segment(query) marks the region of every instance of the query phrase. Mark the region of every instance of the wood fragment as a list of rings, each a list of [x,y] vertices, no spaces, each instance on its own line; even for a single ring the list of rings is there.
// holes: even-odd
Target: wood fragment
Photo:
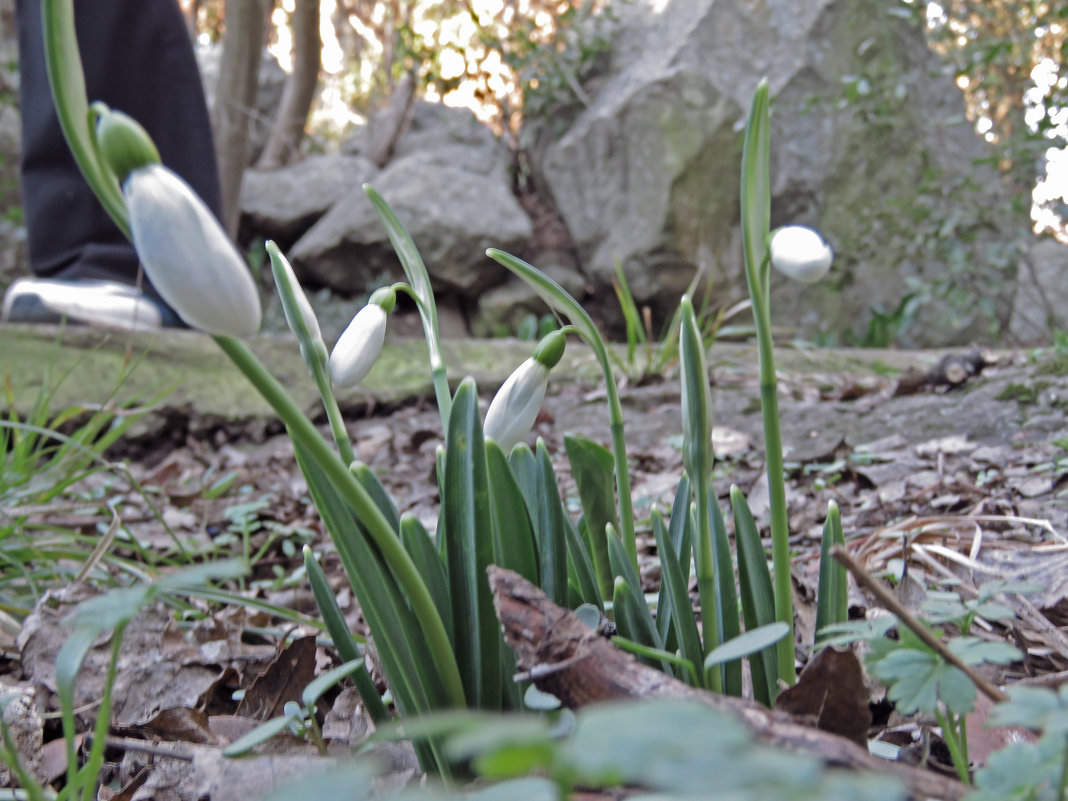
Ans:
[[[574,709],[596,702],[626,699],[682,698],[697,701],[738,718],[762,744],[819,757],[829,766],[886,773],[895,776],[904,783],[913,798],[961,799],[967,789],[955,780],[900,763],[889,762],[872,756],[867,750],[837,735],[801,725],[789,716],[742,699],[714,694],[685,684],[657,670],[645,666],[582,623],[575,614],[552,603],[542,591],[516,573],[491,565],[487,572],[506,643],[516,651],[518,672],[531,674],[538,689],[556,696],[564,706]]]

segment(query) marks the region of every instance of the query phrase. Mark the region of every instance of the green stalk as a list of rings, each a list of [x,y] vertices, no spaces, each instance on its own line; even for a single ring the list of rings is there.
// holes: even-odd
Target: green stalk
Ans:
[[[387,520],[369,495],[294,402],[282,386],[263,366],[242,341],[228,337],[215,337],[215,341],[245,375],[287,426],[290,437],[299,442],[329,478],[331,482],[356,514],[395,575],[409,600],[436,662],[451,703],[458,708],[466,707],[463,686],[447,632],[431,596],[417,569]]]
[[[516,274],[535,290],[550,306],[568,317],[577,334],[591,347],[604,375],[609,416],[616,484],[620,516],[620,534],[629,557],[637,570],[637,551],[635,533],[633,503],[631,495],[622,409],[606,345],[592,320],[579,303],[556,282],[528,263],[501,250],[491,248],[486,251],[487,255]]]
[[[760,387],[771,517],[772,553],[776,620],[787,624],[791,630],[777,645],[779,679],[789,686],[795,683],[793,620],[794,615],[784,474],[770,315],[770,295],[768,277],[771,259],[767,244],[770,225],[770,138],[768,118],[769,97],[766,79],[757,86],[748,120],[743,154],[741,184],[741,215],[746,275],[754,316],[760,365]]]
[[[116,180],[99,158],[95,148],[95,134],[91,126],[95,121],[95,115],[90,113],[85,90],[85,81],[75,31],[73,0],[44,0],[41,5],[44,50],[48,77],[61,129],[75,159],[90,186],[94,189],[104,209],[128,238],[130,234],[125,204]]]

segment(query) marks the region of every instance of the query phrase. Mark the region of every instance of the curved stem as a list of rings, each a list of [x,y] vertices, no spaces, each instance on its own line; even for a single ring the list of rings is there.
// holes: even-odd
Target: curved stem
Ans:
[[[262,365],[242,341],[226,337],[214,337],[217,344],[246,376],[286,425],[291,438],[299,441],[328,477],[335,488],[350,506],[392,570],[411,604],[431,651],[434,655],[451,704],[458,708],[464,708],[466,704],[462,683],[449,638],[434,602],[416,567],[384,516],[369,495],[294,402],[282,386]]]

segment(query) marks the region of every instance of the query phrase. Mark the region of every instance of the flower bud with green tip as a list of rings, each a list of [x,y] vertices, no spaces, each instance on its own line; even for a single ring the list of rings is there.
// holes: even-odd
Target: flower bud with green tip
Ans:
[[[792,225],[779,228],[773,232],[770,242],[770,257],[772,265],[784,275],[804,283],[815,283],[825,276],[833,263],[833,251],[820,234],[812,228],[799,225]]]
[[[394,309],[396,298],[395,290],[391,287],[384,287],[377,290],[372,294],[366,306],[359,311],[339,338],[330,356],[329,363],[331,376],[335,385],[344,388],[354,387],[364,379],[380,354],[384,340],[388,315]]]
[[[566,334],[562,329],[550,333],[541,340],[532,357],[519,366],[503,384],[491,403],[483,427],[485,437],[495,440],[506,454],[529,433],[533,426],[545,395],[550,370],[561,360],[565,348]]]
[[[214,335],[240,337],[252,335],[260,328],[261,310],[258,291],[249,269],[214,215],[185,180],[158,162],[158,156],[142,127],[125,115],[105,109],[97,122],[97,144],[102,158],[122,184],[122,193],[127,209],[132,240],[147,276],[161,296],[188,325]]]
[[[135,120],[122,112],[110,110],[105,104],[97,102],[91,107],[98,120],[95,132],[97,148],[120,184],[124,182],[128,175],[137,168],[152,164],[160,164],[161,160],[158,151],[146,130]]]
[[[306,361],[313,359],[319,366],[325,366],[328,358],[326,348],[317,318],[288,260],[273,241],[268,241],[265,246],[271,262],[272,271],[287,323],[299,342],[302,354]]]

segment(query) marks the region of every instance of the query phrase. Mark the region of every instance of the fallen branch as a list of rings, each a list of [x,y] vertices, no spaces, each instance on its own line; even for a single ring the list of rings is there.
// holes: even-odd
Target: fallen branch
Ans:
[[[636,661],[583,623],[575,614],[552,603],[539,588],[512,572],[492,565],[487,572],[506,643],[516,651],[518,671],[530,677],[538,689],[556,696],[567,707],[574,709],[596,702],[633,698],[690,698],[738,718],[762,744],[817,756],[830,766],[887,773],[900,779],[915,798],[934,798],[954,801],[963,797],[966,788],[957,781],[923,770],[873,757],[868,751],[837,735],[801,725],[789,716],[738,698],[713,694],[690,686]]]

